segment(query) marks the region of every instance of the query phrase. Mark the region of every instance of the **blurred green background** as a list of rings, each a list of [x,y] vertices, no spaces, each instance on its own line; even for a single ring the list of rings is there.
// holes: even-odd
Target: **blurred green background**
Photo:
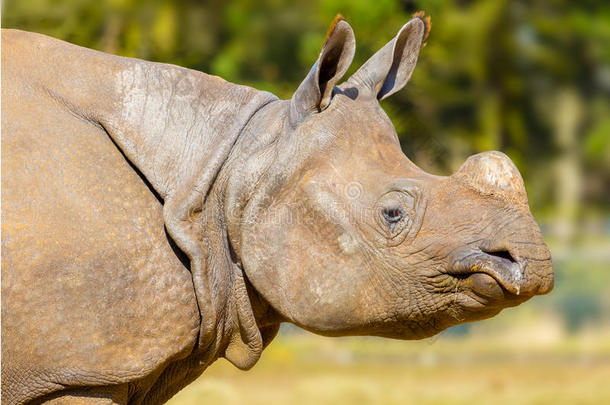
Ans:
[[[455,327],[425,342],[405,342],[368,338],[320,338],[286,326],[253,370],[243,374],[222,360],[210,368],[205,375],[173,399],[172,404],[242,403],[259,404],[307,403],[416,404],[472,403],[585,404],[610,403],[610,156],[610,2],[606,0],[491,0],[487,1],[447,0],[413,1],[387,0],[239,0],[235,1],[155,0],[4,0],[1,26],[40,32],[81,45],[116,54],[177,64],[217,75],[289,98],[316,59],[330,22],[337,13],[343,14],[354,28],[358,49],[350,74],[397,32],[414,11],[423,10],[432,17],[432,30],[413,77],[405,89],[382,103],[398,131],[405,153],[422,168],[437,174],[448,174],[457,169],[468,155],[490,149],[502,150],[512,158],[524,176],[533,213],[540,224],[553,253],[557,288],[548,296],[536,298],[489,321]]]

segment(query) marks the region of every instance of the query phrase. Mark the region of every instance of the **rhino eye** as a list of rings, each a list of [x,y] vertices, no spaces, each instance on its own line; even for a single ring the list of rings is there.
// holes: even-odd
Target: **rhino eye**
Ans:
[[[387,224],[390,233],[393,233],[396,226],[402,219],[404,215],[403,209],[399,207],[391,207],[389,208],[384,208],[382,212],[382,216],[383,216]]]
[[[388,223],[394,224],[400,221],[404,215],[402,209],[400,208],[387,208],[385,209],[384,209],[382,214]]]
[[[404,241],[408,236],[409,240],[414,238],[420,228],[426,206],[427,199],[425,194],[419,186],[409,179],[402,179],[404,180],[392,182],[389,186],[389,190],[383,194],[375,204],[374,216],[376,225],[375,230],[379,233],[382,238],[380,242],[387,246],[396,246]]]

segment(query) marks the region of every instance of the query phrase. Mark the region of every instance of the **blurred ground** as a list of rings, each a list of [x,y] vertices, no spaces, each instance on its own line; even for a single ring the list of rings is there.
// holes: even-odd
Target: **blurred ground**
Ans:
[[[378,338],[324,338],[309,334],[281,336],[265,351],[260,362],[249,372],[241,372],[224,360],[218,361],[196,381],[170,401],[171,405],[222,404],[363,404],[596,404],[610,403],[610,334],[581,334],[575,337],[563,337],[551,331],[542,337],[538,331],[525,329],[502,337],[453,337],[443,336],[431,341],[407,342],[385,340]]]

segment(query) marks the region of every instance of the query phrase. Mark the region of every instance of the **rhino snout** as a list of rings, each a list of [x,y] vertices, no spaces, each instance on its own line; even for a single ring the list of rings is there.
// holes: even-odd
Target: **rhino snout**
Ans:
[[[525,298],[549,293],[553,287],[553,271],[550,253],[544,257],[524,256],[514,253],[513,249],[484,250],[480,248],[465,247],[457,250],[453,253],[448,271],[450,275],[463,279],[466,286],[479,295],[489,298],[501,299],[505,298],[505,292]]]
[[[514,246],[519,246],[513,249],[515,258],[521,269],[523,276],[520,289],[522,294],[528,296],[548,294],[553,288],[554,284],[554,275],[551,254],[541,237],[537,241],[532,243],[522,242]]]

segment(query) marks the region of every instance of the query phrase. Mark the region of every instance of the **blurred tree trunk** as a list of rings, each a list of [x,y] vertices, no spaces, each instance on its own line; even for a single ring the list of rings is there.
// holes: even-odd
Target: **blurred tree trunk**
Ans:
[[[578,139],[578,133],[582,118],[583,102],[579,93],[574,88],[562,88],[557,93],[554,121],[554,135],[556,144],[559,150],[559,154],[555,163],[556,183],[555,194],[557,213],[554,230],[562,242],[569,242],[576,234],[576,224],[582,189],[582,179],[580,155],[580,145]]]

